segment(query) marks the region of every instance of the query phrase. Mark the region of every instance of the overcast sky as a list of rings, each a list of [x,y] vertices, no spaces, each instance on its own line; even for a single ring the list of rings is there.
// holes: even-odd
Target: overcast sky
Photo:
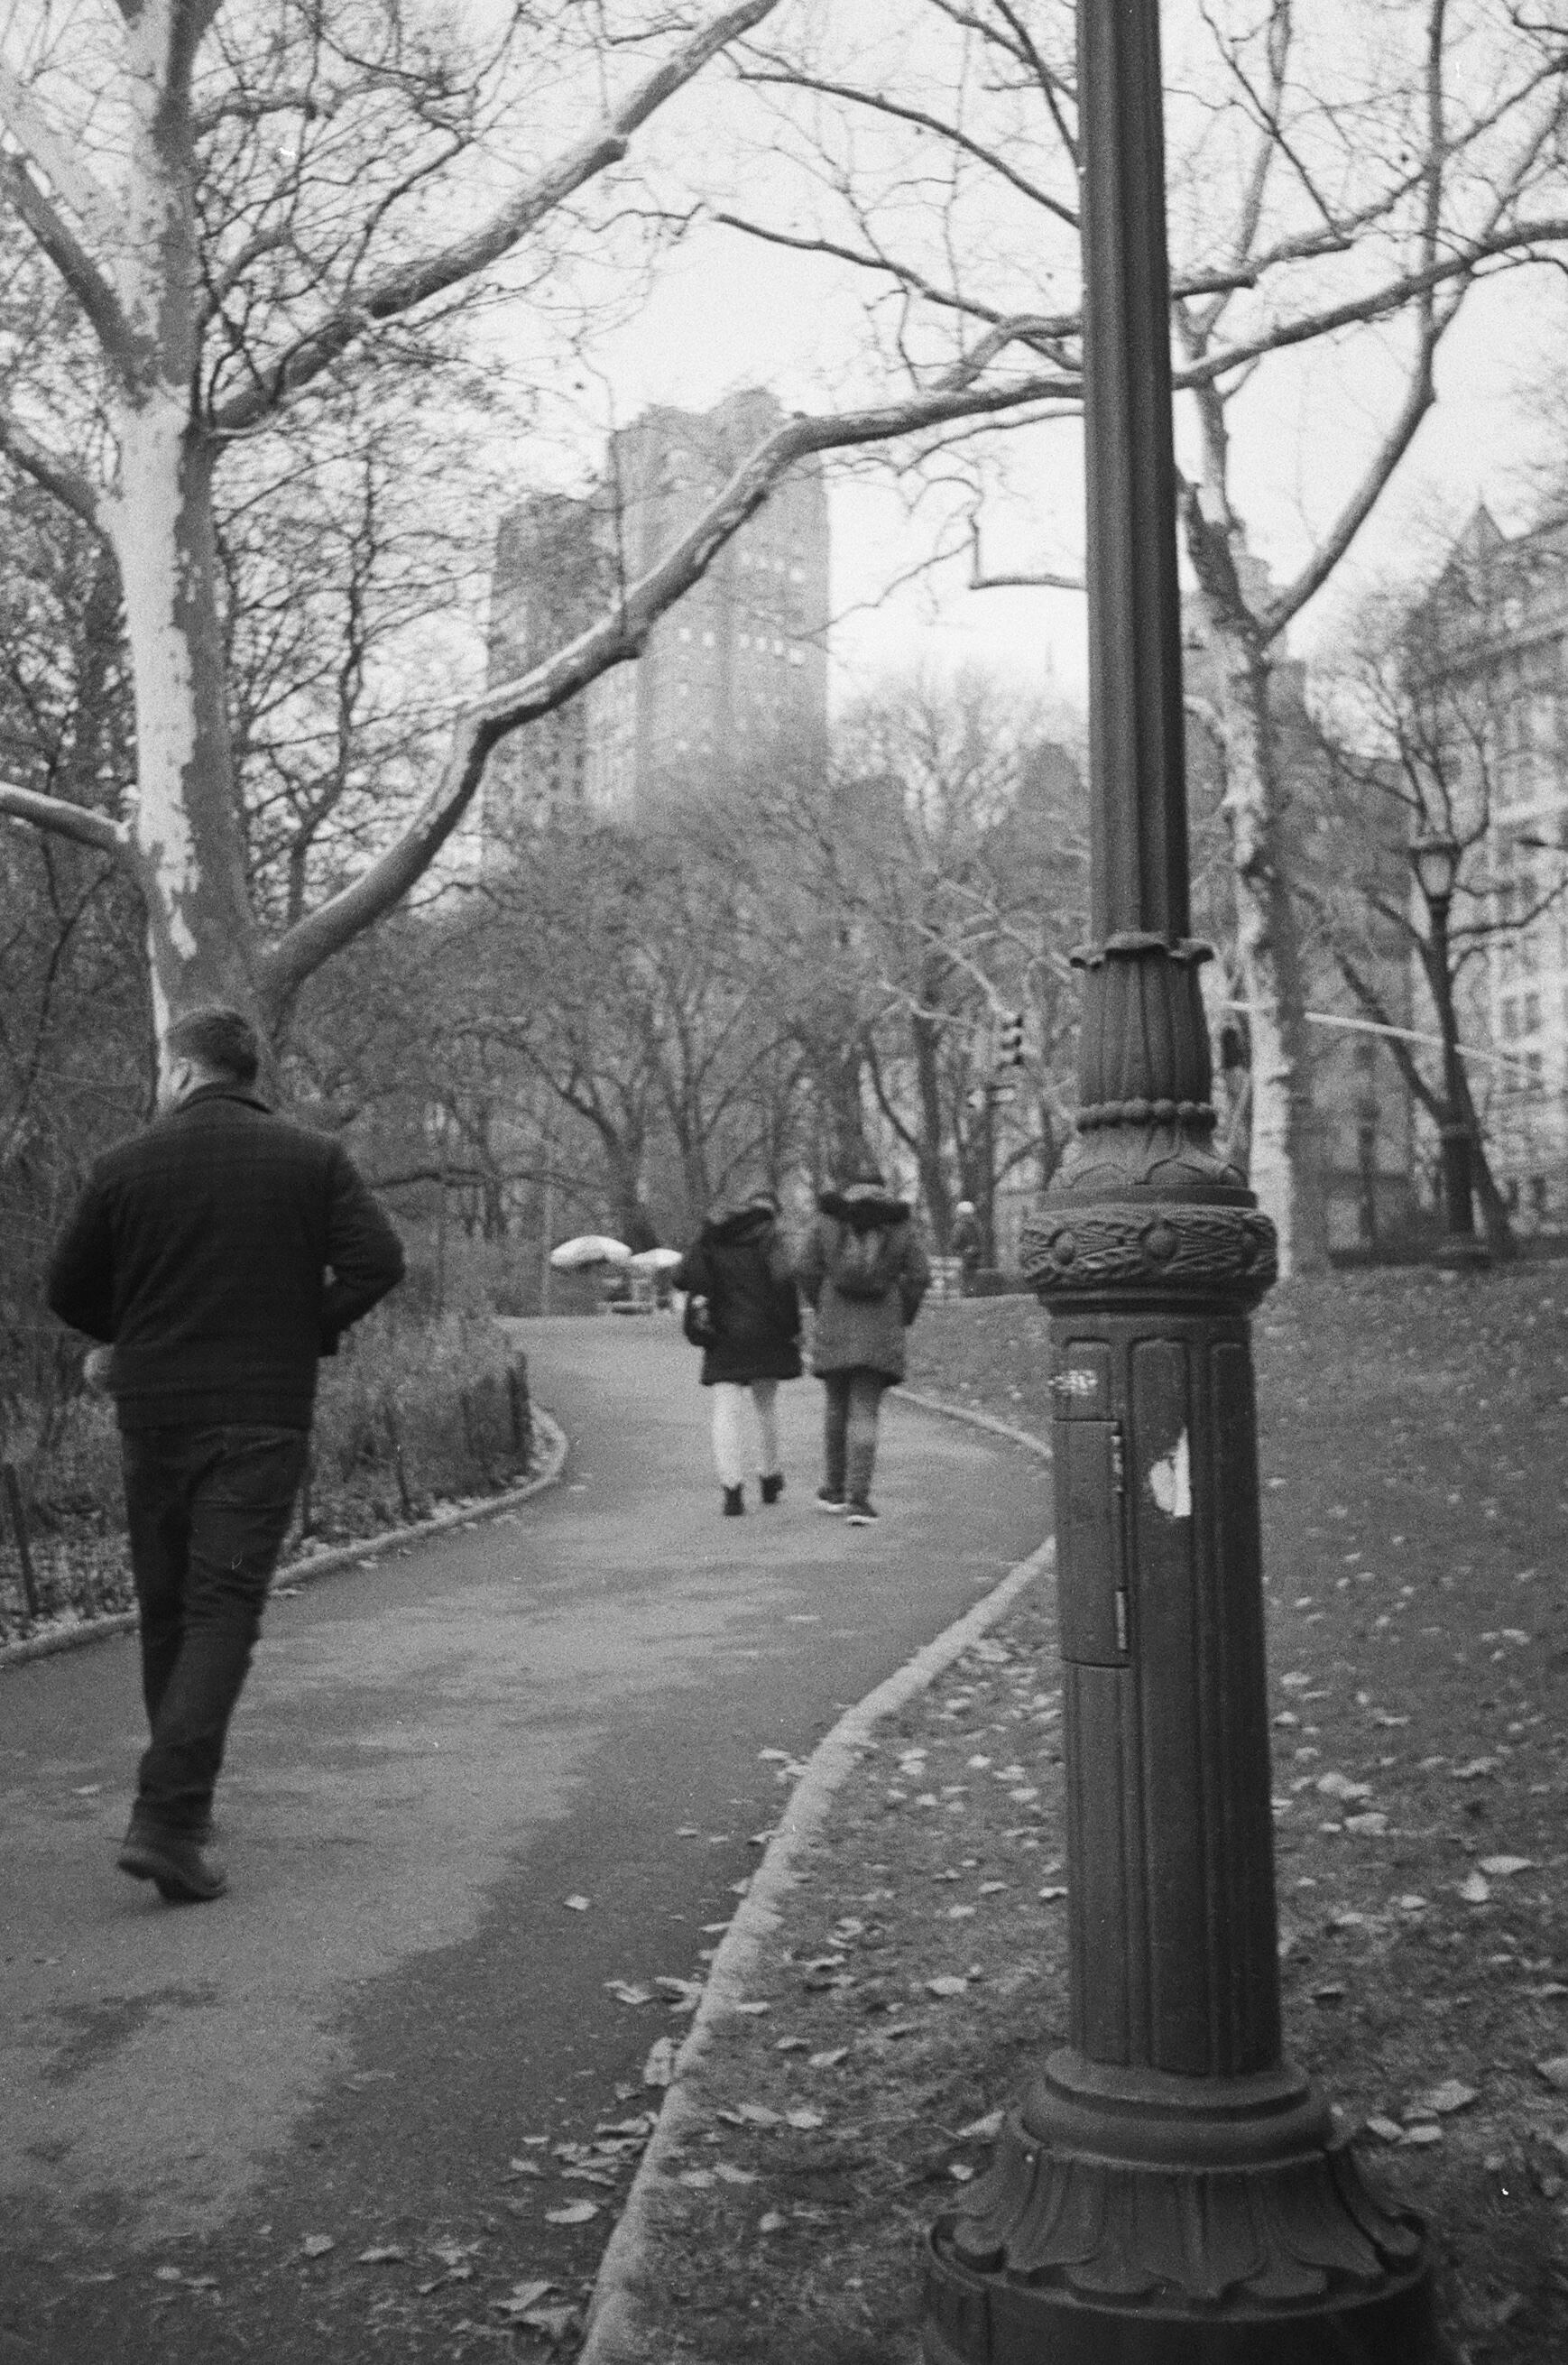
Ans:
[[[1484,496],[1507,525],[1524,517],[1523,461],[1540,441],[1521,419],[1520,385],[1561,356],[1568,320],[1557,275],[1542,270],[1495,282],[1473,295],[1440,355],[1438,406],[1339,577],[1302,618],[1293,644],[1305,656],[1332,637],[1370,582],[1429,568],[1442,537]],[[816,409],[853,332],[854,293],[815,262],[760,250],[731,231],[700,230],[664,270],[648,307],[605,348],[622,417],[654,401],[702,409],[739,385],[768,384],[788,408]],[[842,697],[879,671],[920,662],[993,664],[1027,686],[1080,695],[1084,675],[1083,601],[1073,594],[1037,590],[969,592],[962,566],[890,593],[888,587],[929,555],[933,529],[890,489],[850,482],[833,493],[835,694]],[[1391,376],[1379,383],[1362,344],[1354,368],[1327,350],[1271,369],[1269,418],[1255,424],[1237,487],[1254,546],[1283,578],[1306,555],[1304,516],[1321,519],[1353,473],[1386,410]],[[1075,565],[1082,555],[1079,431],[1071,424],[1033,430],[1016,439],[1014,495],[988,504],[983,525],[987,572]]]

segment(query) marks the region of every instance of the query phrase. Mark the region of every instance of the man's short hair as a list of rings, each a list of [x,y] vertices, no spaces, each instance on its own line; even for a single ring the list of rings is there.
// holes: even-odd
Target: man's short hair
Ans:
[[[174,1019],[166,1031],[166,1045],[170,1056],[189,1060],[242,1084],[253,1082],[260,1068],[261,1046],[257,1030],[242,1013],[226,1006],[214,1005],[195,1009]]]

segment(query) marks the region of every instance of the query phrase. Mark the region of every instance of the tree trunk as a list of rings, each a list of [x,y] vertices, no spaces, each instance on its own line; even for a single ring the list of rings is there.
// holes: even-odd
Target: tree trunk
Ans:
[[[911,1015],[920,1121],[917,1152],[924,1197],[937,1253],[947,1254],[953,1211],[944,1161],[944,1128],[937,1053],[939,1038],[936,1024],[917,1011]]]
[[[255,986],[255,931],[244,878],[214,584],[215,564],[209,457],[188,420],[188,398],[157,394],[123,410],[118,422],[120,448],[118,481],[104,519],[118,560],[135,686],[137,785],[129,817],[133,862],[146,906],[153,1006],[160,1037],[171,1016],[204,1002],[225,1002],[263,1020]]]
[[[1267,651],[1248,622],[1218,612],[1216,602],[1205,600],[1216,669],[1216,703],[1226,776],[1222,803],[1230,835],[1238,963],[1250,1037],[1250,1182],[1278,1231],[1281,1275],[1326,1270],[1327,1263],[1327,1228],[1314,1105],[1298,926],[1282,848],[1282,800]]]
[[[1472,1182],[1487,1245],[1496,1262],[1512,1261],[1519,1250],[1509,1212],[1490,1165],[1463,1057],[1457,1062],[1458,1115],[1470,1131]]]

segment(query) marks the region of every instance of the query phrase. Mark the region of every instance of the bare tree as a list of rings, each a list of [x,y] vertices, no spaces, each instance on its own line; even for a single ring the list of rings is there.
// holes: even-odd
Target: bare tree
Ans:
[[[1568,234],[1561,182],[1567,53],[1557,33],[1498,0],[1404,0],[1376,10],[1305,11],[1294,0],[1215,1],[1169,28],[1168,117],[1177,388],[1192,398],[1197,430],[1180,510],[1211,662],[1206,717],[1225,765],[1241,981],[1252,1014],[1252,1177],[1279,1227],[1284,1265],[1318,1261],[1326,1237],[1310,1144],[1310,1080],[1298,952],[1280,825],[1282,797],[1269,677],[1282,634],[1337,567],[1382,496],[1436,396],[1435,357],[1467,294],[1487,275],[1553,258]],[[742,73],[775,105],[775,141],[792,150],[815,196],[784,221],[737,201],[723,213],[738,231],[858,268],[868,283],[873,353],[891,384],[917,381],[945,355],[981,352],[1000,333],[1070,378],[1079,357],[1077,136],[1072,7],[999,0],[934,0],[888,21],[878,41],[820,16],[790,47],[760,34],[744,47]],[[1276,589],[1249,554],[1235,484],[1235,447],[1281,446],[1280,419],[1267,391],[1288,356],[1323,346],[1366,364],[1384,407],[1367,457],[1292,583]],[[986,478],[988,443],[969,428],[927,438],[923,482],[948,488],[945,549],[973,565],[973,518]],[[1050,401],[1013,407],[1010,425],[1063,415],[1060,386]]]
[[[1326,758],[1322,803],[1294,889],[1364,1017],[1381,1028],[1406,1086],[1439,1132],[1456,1126],[1467,1132],[1483,1220],[1494,1255],[1514,1252],[1508,1211],[1488,1158],[1482,1100],[1462,1043],[1449,1071],[1399,1028],[1391,981],[1413,964],[1444,1029],[1476,1039],[1490,1033],[1485,972],[1495,963],[1523,986],[1540,965],[1544,925],[1568,894],[1568,860],[1526,827],[1499,822],[1499,810],[1520,802],[1508,793],[1519,753],[1513,704],[1493,669],[1467,664],[1463,643],[1497,642],[1485,629],[1485,611],[1496,605],[1484,574],[1456,554],[1431,592],[1371,603],[1362,612],[1321,723]],[[1452,846],[1451,919],[1446,897],[1440,925],[1410,857],[1426,841]],[[1529,1084],[1529,1060],[1525,1055],[1495,1063],[1505,1106]]]
[[[685,536],[594,625],[524,675],[455,704],[440,762],[427,760],[418,804],[307,909],[297,894],[276,913],[251,893],[236,766],[236,716],[228,677],[218,480],[237,452],[294,429],[348,387],[368,409],[425,371],[451,368],[468,307],[566,281],[575,245],[612,219],[633,137],[730,43],[762,22],[776,0],[737,0],[710,15],[634,0],[591,11],[557,0],[502,17],[497,39],[459,41],[444,15],[404,0],[267,0],[230,12],[213,0],[123,0],[119,21],[37,17],[28,48],[0,58],[1,180],[22,249],[0,353],[0,452],[99,537],[117,566],[135,679],[138,781],[120,816],[14,782],[0,788],[0,813],[106,853],[133,878],[146,910],[156,1013],[217,994],[255,1009],[274,1031],[304,981],[422,878],[468,808],[498,739],[557,707],[609,666],[635,656],[649,628],[801,455],[1039,396],[1058,373],[989,370],[1012,342],[1007,332],[891,406],[788,423],[754,454]],[[320,841],[321,798],[278,780],[273,813],[297,847]],[[567,105],[579,105],[588,128],[552,146]],[[352,627],[339,691],[358,694]]]

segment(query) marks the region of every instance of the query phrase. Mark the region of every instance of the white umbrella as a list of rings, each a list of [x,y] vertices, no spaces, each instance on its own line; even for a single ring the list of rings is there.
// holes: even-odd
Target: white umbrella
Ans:
[[[609,1236],[585,1235],[573,1238],[552,1250],[549,1261],[552,1267],[561,1271],[580,1270],[598,1264],[622,1268],[631,1261],[632,1252],[627,1245]]]
[[[634,1272],[653,1274],[672,1270],[682,1261],[681,1251],[671,1247],[658,1246],[633,1255],[630,1260],[630,1270]]]

